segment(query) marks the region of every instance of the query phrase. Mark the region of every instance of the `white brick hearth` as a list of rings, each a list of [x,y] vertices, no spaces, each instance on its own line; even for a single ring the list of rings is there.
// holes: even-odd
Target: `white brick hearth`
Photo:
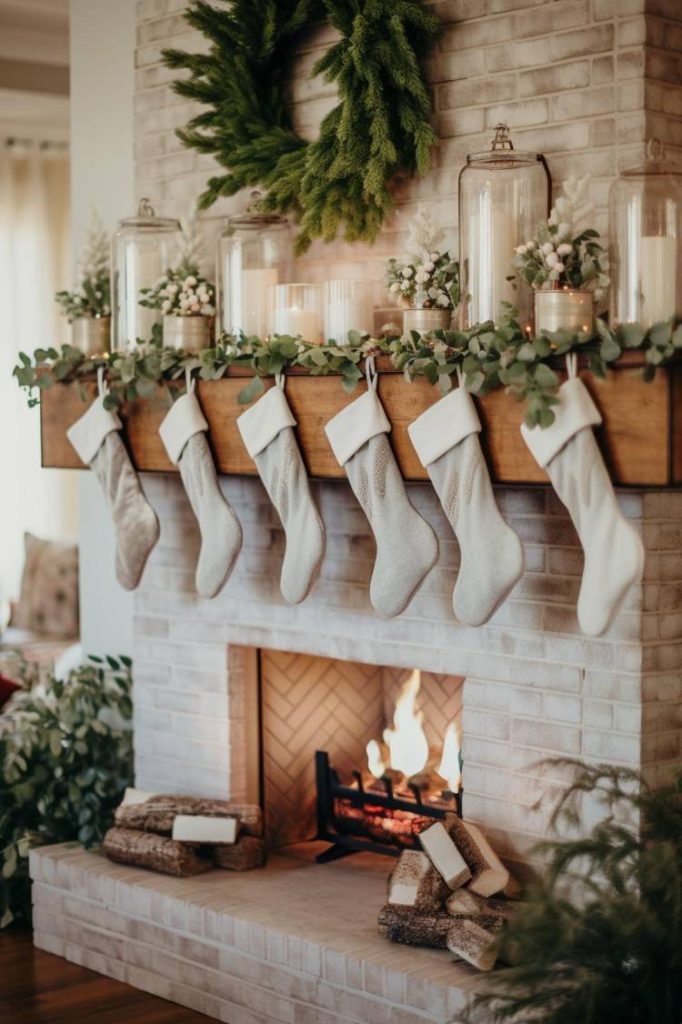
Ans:
[[[310,850],[301,858],[273,857],[266,870],[239,875],[219,870],[187,881],[110,863],[101,856],[65,845],[31,853],[36,946],[230,1024],[456,1024],[477,974],[465,964],[453,964],[449,952],[391,945],[377,935],[376,918],[385,897],[385,858],[370,855],[322,866],[309,862]]]

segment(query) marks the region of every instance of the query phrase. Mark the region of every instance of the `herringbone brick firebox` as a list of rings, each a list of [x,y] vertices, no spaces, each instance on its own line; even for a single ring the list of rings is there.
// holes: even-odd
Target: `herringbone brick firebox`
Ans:
[[[316,835],[314,753],[320,749],[327,751],[335,768],[343,774],[366,766],[366,743],[381,736],[385,726],[390,725],[397,697],[409,671],[347,661],[276,651],[263,651],[260,660],[262,777],[267,836],[272,847],[309,839]],[[448,724],[460,719],[462,678],[423,672],[417,706],[423,715],[423,726],[431,748],[439,749]]]

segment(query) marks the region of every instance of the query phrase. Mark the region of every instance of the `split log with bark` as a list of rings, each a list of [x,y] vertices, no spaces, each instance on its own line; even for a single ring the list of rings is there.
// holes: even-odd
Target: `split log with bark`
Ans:
[[[141,803],[123,804],[115,811],[115,824],[120,827],[169,836],[172,835],[174,820],[179,815],[234,818],[238,820],[240,833],[261,837],[263,832],[262,811],[258,805],[171,795],[169,796],[155,796]]]
[[[264,866],[267,858],[264,840],[258,837],[246,835],[241,835],[233,846],[217,846],[212,850],[213,863],[218,867],[235,871],[243,871],[250,870]]]
[[[103,851],[108,858],[119,863],[145,868],[179,877],[190,877],[212,869],[212,860],[199,856],[195,850],[185,844],[160,835],[127,828],[112,827],[105,835],[102,845]]]

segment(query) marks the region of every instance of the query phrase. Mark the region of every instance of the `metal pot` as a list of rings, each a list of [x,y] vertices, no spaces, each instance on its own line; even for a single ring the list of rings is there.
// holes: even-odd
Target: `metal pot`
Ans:
[[[165,315],[163,319],[163,341],[165,346],[192,352],[207,348],[211,346],[213,318],[208,316],[198,315],[183,316]]]
[[[111,317],[78,317],[71,322],[71,333],[73,346],[79,349],[87,356],[97,356],[109,351],[110,347],[110,337]]]
[[[550,332],[561,330],[591,334],[594,326],[594,299],[592,291],[561,288],[563,289],[539,290],[535,292],[535,331],[537,335],[544,331]]]
[[[452,315],[452,310],[436,308],[410,308],[403,311],[403,332],[406,336],[412,331],[417,331],[421,333],[425,333],[436,330],[447,330],[451,327]]]

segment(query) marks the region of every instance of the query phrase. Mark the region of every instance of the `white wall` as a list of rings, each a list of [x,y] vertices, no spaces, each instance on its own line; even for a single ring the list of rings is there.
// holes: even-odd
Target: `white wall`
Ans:
[[[135,26],[135,0],[70,0],[72,215],[74,254],[87,227],[92,207],[96,209],[109,229],[134,209],[133,106]],[[114,575],[114,537],[109,514],[95,476],[82,472],[79,485],[81,634],[85,653],[132,653],[132,596],[119,586]]]

